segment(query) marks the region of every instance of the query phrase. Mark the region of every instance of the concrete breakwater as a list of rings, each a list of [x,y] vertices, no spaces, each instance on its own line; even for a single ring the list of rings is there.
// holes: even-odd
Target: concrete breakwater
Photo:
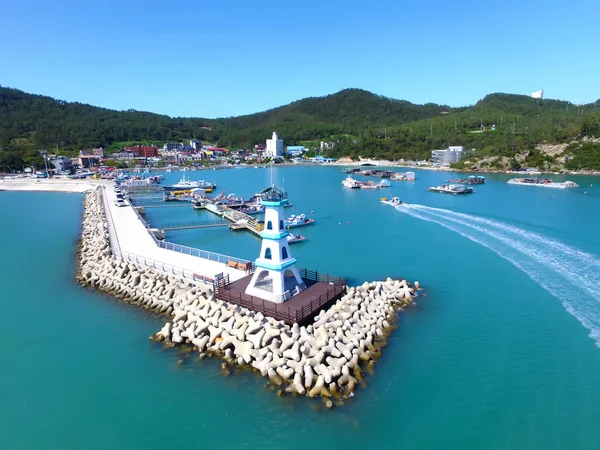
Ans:
[[[262,314],[216,299],[210,286],[203,285],[197,286],[171,275],[118,258],[112,253],[101,188],[86,193],[84,203],[82,238],[80,248],[78,281],[118,297],[127,302],[168,315],[170,319],[152,338],[170,346],[190,344],[203,357],[209,355],[219,356],[225,359],[225,365],[249,365],[280,387],[278,393],[324,397],[327,406],[334,406],[330,397],[339,398],[352,396],[355,388],[362,378],[363,367],[373,364],[392,329],[398,310],[411,304],[419,285],[410,286],[406,281],[388,279],[350,288],[344,296],[328,309],[321,311],[309,326],[290,326]]]

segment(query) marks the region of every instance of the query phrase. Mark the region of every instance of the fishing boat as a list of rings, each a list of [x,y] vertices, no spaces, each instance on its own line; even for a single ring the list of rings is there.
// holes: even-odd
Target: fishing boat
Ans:
[[[182,190],[198,188],[205,189],[203,190],[211,189],[211,190],[216,188],[216,184],[210,183],[203,180],[197,181],[193,181],[186,178],[185,173],[180,181],[174,185],[170,185],[164,186],[164,190]]]
[[[308,225],[313,224],[315,221],[312,219],[308,218],[303,214],[299,214],[301,215],[292,215],[287,219],[285,220],[284,224],[285,228],[290,228]]]
[[[360,169],[358,168],[347,168],[340,171],[343,173],[350,173],[348,174],[355,173],[359,173],[360,171]]]
[[[306,236],[296,235],[289,233],[287,237],[287,242],[290,243],[294,243],[301,242],[305,240],[306,240]]]
[[[485,182],[485,177],[483,176],[470,176],[466,178],[451,179],[447,180],[447,182],[457,184],[477,185],[484,184]]]
[[[345,187],[351,188],[353,189],[357,189],[361,188],[361,184],[358,180],[353,179],[351,175],[348,175],[347,178],[342,181],[342,185]]]
[[[579,185],[571,181],[566,181],[561,183],[552,181],[551,179],[543,178],[545,179],[531,178],[516,178],[508,180],[507,184],[513,184],[546,187],[550,188],[567,189],[571,189],[578,188]]]
[[[385,204],[388,204],[394,206],[398,206],[404,203],[398,198],[400,197],[393,197],[390,201],[390,199],[383,197],[385,198],[381,198],[381,202]]]
[[[474,192],[472,188],[460,185],[454,184],[445,184],[445,185],[427,188],[427,191],[432,192],[443,193],[447,194],[460,195],[470,194]]]

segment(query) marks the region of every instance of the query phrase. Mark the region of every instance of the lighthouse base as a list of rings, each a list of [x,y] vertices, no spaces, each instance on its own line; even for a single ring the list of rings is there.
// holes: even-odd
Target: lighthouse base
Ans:
[[[292,266],[284,271],[274,270],[263,268],[258,268],[252,276],[252,278],[245,291],[247,295],[260,298],[275,303],[283,303],[306,289],[306,285],[304,281],[300,276],[296,267]]]
[[[285,322],[289,324],[297,323],[301,324],[308,323],[321,309],[329,306],[343,296],[346,291],[346,282],[343,278],[328,276],[324,274],[318,274],[301,269],[299,273],[309,275],[301,278],[307,287],[298,294],[283,303],[277,303],[245,293],[254,275],[249,275],[235,281],[215,282],[214,291],[216,298],[231,303],[241,306]],[[321,279],[325,281],[316,281]]]

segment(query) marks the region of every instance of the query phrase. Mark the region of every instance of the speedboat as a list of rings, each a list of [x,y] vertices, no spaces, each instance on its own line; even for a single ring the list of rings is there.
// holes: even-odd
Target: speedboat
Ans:
[[[294,243],[301,242],[305,240],[306,240],[306,236],[296,235],[289,233],[287,237],[287,242],[290,243]]]
[[[384,197],[385,198],[381,198],[381,202],[385,204],[388,204],[393,206],[397,206],[403,204],[403,202],[398,198],[400,197],[394,197],[390,200]]]
[[[293,215],[284,221],[285,228],[290,228],[302,226],[311,224],[315,222],[313,219],[308,218],[303,214],[299,214],[301,215]]]

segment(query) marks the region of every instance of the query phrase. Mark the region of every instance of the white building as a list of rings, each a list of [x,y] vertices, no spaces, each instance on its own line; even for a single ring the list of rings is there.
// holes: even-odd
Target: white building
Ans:
[[[304,290],[306,286],[299,274],[296,264],[296,259],[291,256],[287,239],[289,233],[285,228],[283,207],[288,203],[287,194],[274,186],[261,191],[261,203],[265,208],[264,229],[261,233],[262,243],[260,254],[255,261],[256,269],[246,289],[246,294],[276,303],[282,303]]]
[[[534,98],[539,99],[543,99],[544,90],[540,90],[538,91],[534,91],[536,92],[531,93],[531,97]]]
[[[284,145],[283,140],[278,138],[277,132],[273,132],[272,138],[266,140],[266,147],[265,151],[264,156],[269,158],[282,157],[284,156]]]
[[[440,150],[433,150],[431,159],[433,164],[449,165],[458,162],[462,157],[465,151],[465,146],[450,146],[446,149]]]

